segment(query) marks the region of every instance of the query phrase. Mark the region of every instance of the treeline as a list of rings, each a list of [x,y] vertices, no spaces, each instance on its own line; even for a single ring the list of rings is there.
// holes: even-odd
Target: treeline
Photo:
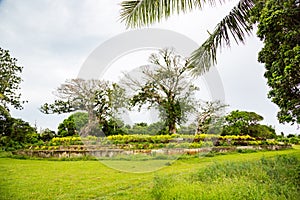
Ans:
[[[37,133],[37,129],[21,119],[16,119],[10,116],[9,105],[17,109],[22,109],[21,94],[17,93],[21,81],[20,74],[23,68],[16,65],[16,59],[11,58],[7,50],[0,49],[1,76],[0,85],[0,145],[5,149],[21,148],[27,145],[48,141],[55,137],[81,136],[85,137],[90,135],[100,137],[116,135],[146,134],[150,135],[193,134],[240,135],[248,135],[252,137],[267,138],[277,138],[273,127],[261,124],[263,117],[254,112],[242,111],[233,111],[223,118],[222,114],[226,106],[219,101],[205,102],[195,98],[195,92],[200,89],[193,84],[193,75],[188,67],[189,60],[179,55],[172,49],[162,49],[155,53],[150,55],[149,61],[157,67],[144,66],[136,73],[125,73],[121,84],[113,83],[103,80],[97,80],[71,79],[60,85],[56,92],[57,99],[52,103],[45,103],[40,107],[40,111],[47,114],[73,113],[58,126],[57,132],[47,129]],[[117,117],[120,113],[136,108],[141,109],[142,107],[153,108],[159,111],[159,121],[152,124],[142,123],[137,123],[133,125],[127,125]],[[189,118],[193,113],[195,119]],[[188,121],[192,121],[189,125],[185,125]]]
[[[22,148],[26,148],[33,145],[42,145],[55,137],[60,137],[64,138],[70,136],[80,136],[81,129],[84,129],[88,124],[88,114],[83,112],[77,112],[72,114],[58,125],[57,131],[46,129],[38,133],[36,127],[32,127],[29,123],[22,120],[13,118],[8,113],[4,114],[2,109],[1,115],[6,117],[0,119],[0,129],[2,133],[0,139],[0,145],[3,150],[13,150]],[[277,135],[273,127],[258,123],[263,119],[263,117],[253,112],[241,111],[235,110],[222,118],[222,122],[212,123],[208,120],[200,129],[204,131],[197,134],[212,134],[224,136],[229,135],[247,135],[254,138],[267,139],[278,139],[276,140],[287,143],[300,144],[300,136],[295,134],[290,134],[286,137],[283,135]],[[149,124],[143,122],[132,125],[126,125],[120,120],[109,120],[108,123],[103,124],[99,124],[97,130],[91,131],[89,135],[99,137],[115,135],[133,135],[137,134],[142,135],[169,135],[168,128],[165,123],[161,121]],[[183,135],[195,135],[195,134],[199,128],[196,123],[192,123],[185,126],[178,126],[177,133]]]

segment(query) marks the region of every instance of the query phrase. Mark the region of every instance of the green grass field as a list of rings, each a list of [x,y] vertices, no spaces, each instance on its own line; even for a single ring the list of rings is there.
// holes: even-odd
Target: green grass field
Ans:
[[[0,158],[0,199],[98,199],[229,199],[298,199],[300,186],[293,181],[300,181],[300,169],[299,162],[294,162],[292,158],[296,158],[300,161],[300,148],[297,146],[290,150],[246,153],[236,153],[211,157],[185,157],[176,161],[161,169],[150,173],[131,173],[118,171],[108,167],[101,162],[97,161],[60,161],[38,160],[28,160],[16,159],[4,157]],[[145,166],[151,168],[151,161],[131,161],[130,166]],[[117,161],[110,161],[110,166],[128,165],[127,161],[115,160]],[[287,159],[282,159],[278,161],[278,155],[290,155]],[[263,157],[267,160],[266,164],[259,160]],[[282,178],[286,181],[278,183]],[[276,155],[277,158],[270,159]]]

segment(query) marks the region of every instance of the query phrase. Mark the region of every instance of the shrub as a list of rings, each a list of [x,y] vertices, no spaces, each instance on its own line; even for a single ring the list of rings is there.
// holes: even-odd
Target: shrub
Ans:
[[[291,137],[290,139],[289,137],[289,142],[293,144],[300,144],[300,138],[298,137]]]

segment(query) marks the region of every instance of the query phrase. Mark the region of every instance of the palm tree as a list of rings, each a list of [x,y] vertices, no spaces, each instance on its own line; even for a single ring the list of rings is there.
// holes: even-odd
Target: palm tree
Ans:
[[[250,12],[258,0],[240,0],[238,4],[231,10],[229,14],[222,19],[216,26],[214,30],[206,41],[197,49],[193,52],[190,58],[190,65],[193,69],[194,74],[201,74],[208,70],[212,65],[216,64],[216,55],[217,49],[223,46],[231,46],[231,35],[236,43],[245,43],[245,37],[250,34],[253,28],[253,24],[250,19]],[[140,27],[149,25],[155,22],[158,22],[165,18],[166,19],[171,15],[177,13],[190,11],[197,8],[201,9],[206,2],[211,6],[215,6],[218,1],[221,3],[227,1],[225,0],[126,0],[121,3],[122,8],[121,11],[121,21],[125,22],[128,27]]]

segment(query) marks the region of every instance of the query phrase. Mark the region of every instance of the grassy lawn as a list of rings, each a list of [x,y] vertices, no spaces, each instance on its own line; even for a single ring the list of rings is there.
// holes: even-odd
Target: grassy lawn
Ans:
[[[163,196],[168,197],[169,193],[177,194],[179,187],[169,186],[173,188],[178,188],[174,191],[162,187],[174,182],[180,182],[181,190],[185,190],[187,193],[196,192],[201,193],[200,188],[207,187],[210,192],[214,186],[214,190],[224,191],[227,193],[236,188],[231,186],[239,183],[243,189],[247,188],[256,187],[253,182],[239,182],[239,177],[234,177],[227,180],[226,177],[219,181],[225,186],[218,184],[205,186],[205,182],[190,182],[191,178],[200,171],[230,162],[252,162],[260,160],[263,157],[267,158],[279,155],[293,155],[300,159],[300,149],[298,145],[294,149],[279,151],[257,152],[251,153],[220,155],[212,157],[196,157],[180,159],[156,171],[149,173],[131,173],[119,171],[108,167],[100,161],[60,161],[38,160],[26,160],[7,158],[0,158],[0,199],[155,199],[153,198],[162,199]],[[114,166],[127,165],[139,167],[140,166],[151,168],[154,161],[122,161],[119,160],[115,161],[110,161],[109,166]],[[172,196],[173,199],[185,199],[181,196]],[[160,193],[155,194],[156,189]],[[181,195],[185,191],[179,191]],[[185,198],[190,199],[189,195]],[[167,195],[163,195],[165,191]]]

